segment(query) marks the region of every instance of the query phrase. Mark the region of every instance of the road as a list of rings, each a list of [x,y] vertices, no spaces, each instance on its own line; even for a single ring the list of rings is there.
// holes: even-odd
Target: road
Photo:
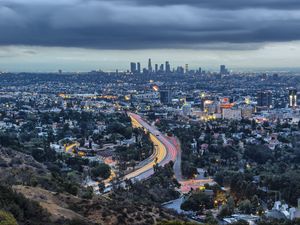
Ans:
[[[168,137],[169,139],[177,149],[177,153],[175,162],[173,168],[176,179],[180,182],[184,180],[183,175],[182,177],[181,164],[181,149],[180,142],[178,138],[173,136],[174,137]]]
[[[65,152],[69,152],[73,150],[73,148],[78,147],[79,143],[76,142],[76,143],[71,144],[65,147]]]
[[[214,184],[214,180],[210,178],[206,178],[199,176],[198,176],[193,179],[186,179],[182,176],[181,167],[181,147],[179,139],[176,137],[169,137],[170,140],[177,149],[177,157],[175,161],[173,169],[174,169],[174,173],[176,178],[181,185],[180,189],[181,193],[188,193],[191,189],[191,188],[195,190],[207,183],[212,184]]]
[[[152,157],[149,158],[149,162],[146,161],[142,167],[130,173],[123,178],[126,179],[130,179],[141,180],[149,178],[154,172],[153,167],[156,163],[161,166],[165,165],[171,161],[175,161],[177,154],[177,150],[173,143],[154,127],[153,127],[143,120],[139,115],[132,113],[128,113],[131,119],[132,123],[134,127],[142,127],[146,131],[150,132],[150,137],[155,147],[155,149]]]

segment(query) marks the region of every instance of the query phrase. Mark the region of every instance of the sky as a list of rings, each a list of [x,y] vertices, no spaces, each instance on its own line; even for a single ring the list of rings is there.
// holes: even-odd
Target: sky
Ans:
[[[28,71],[37,72],[56,71],[60,68],[64,71],[87,71],[97,69],[109,71],[128,69],[130,61],[139,61],[146,67],[148,58],[152,58],[153,63],[163,63],[168,60],[173,66],[189,64],[191,68],[217,69],[221,63],[233,69],[278,68],[298,68],[300,60],[300,0],[163,0],[6,0],[0,0],[0,71]]]

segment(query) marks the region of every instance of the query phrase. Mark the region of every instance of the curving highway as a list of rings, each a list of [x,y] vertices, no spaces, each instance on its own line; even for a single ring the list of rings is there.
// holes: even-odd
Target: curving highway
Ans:
[[[131,119],[133,127],[141,127],[150,133],[150,137],[155,147],[153,155],[149,158],[149,162],[145,163],[142,167],[126,175],[123,179],[132,179],[141,180],[146,179],[151,176],[154,172],[153,167],[156,163],[161,166],[165,165],[171,161],[175,161],[177,154],[177,149],[170,140],[169,140],[160,132],[155,128],[150,125],[143,120],[139,115],[129,112],[128,114]]]
[[[76,142],[76,143],[71,144],[65,147],[65,152],[69,152],[73,150],[74,148],[79,146],[79,143]]]

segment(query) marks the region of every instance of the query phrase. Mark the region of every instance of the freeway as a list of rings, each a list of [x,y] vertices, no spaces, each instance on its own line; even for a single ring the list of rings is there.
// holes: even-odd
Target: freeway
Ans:
[[[150,137],[155,147],[154,152],[152,156],[149,160],[149,162],[145,163],[142,167],[126,175],[123,179],[132,179],[141,180],[149,178],[154,172],[153,167],[156,163],[161,166],[165,165],[171,161],[175,161],[177,154],[177,148],[160,132],[154,127],[153,127],[143,120],[139,115],[130,112],[127,114],[131,117],[132,125],[135,127],[142,127],[146,131],[150,132]]]
[[[76,143],[71,144],[65,147],[65,152],[69,152],[73,150],[74,148],[79,146],[79,143],[76,142]]]

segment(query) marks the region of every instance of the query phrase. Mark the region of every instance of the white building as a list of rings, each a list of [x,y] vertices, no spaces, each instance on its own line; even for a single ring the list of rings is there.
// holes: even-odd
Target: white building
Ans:
[[[242,119],[241,109],[223,109],[222,115],[223,119],[235,120],[239,120]]]

